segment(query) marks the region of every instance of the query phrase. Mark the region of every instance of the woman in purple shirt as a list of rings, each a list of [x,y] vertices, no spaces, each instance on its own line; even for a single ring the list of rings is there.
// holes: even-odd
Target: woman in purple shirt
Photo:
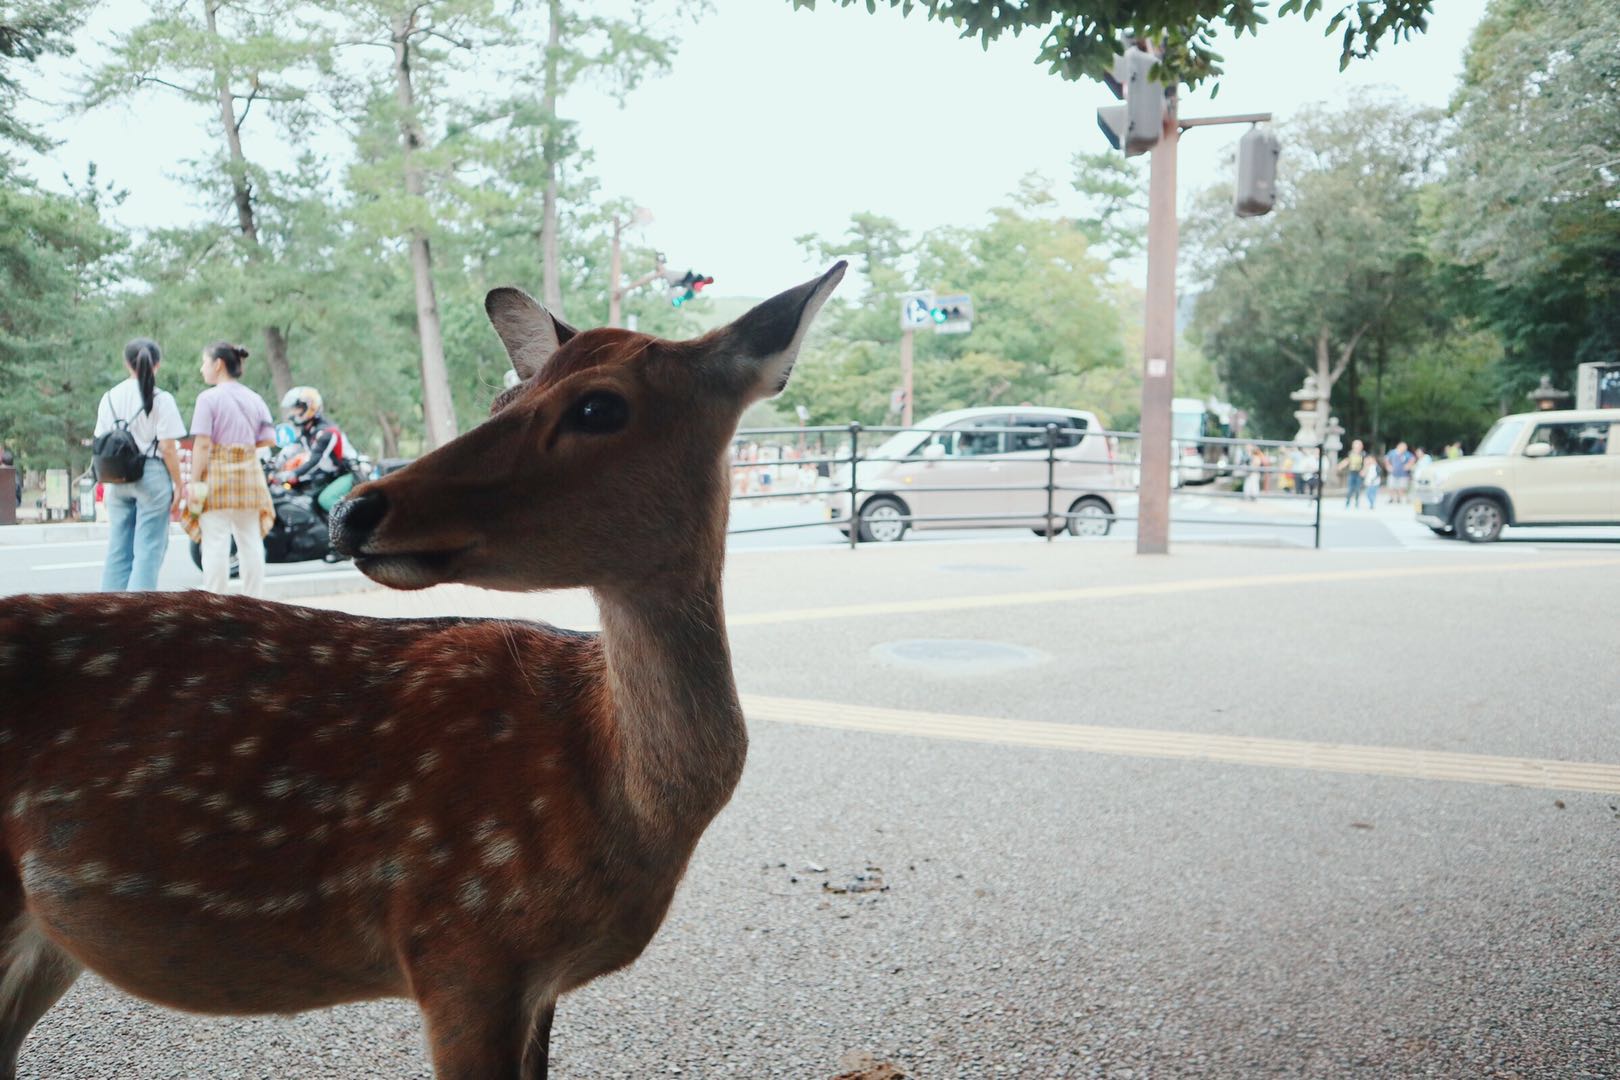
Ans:
[[[234,536],[239,557],[241,582],[245,596],[263,596],[264,570],[263,540],[275,518],[265,477],[257,459],[257,448],[273,446],[273,421],[267,404],[257,393],[238,382],[248,351],[227,342],[217,342],[203,351],[201,374],[210,387],[198,396],[193,419],[192,482],[188,500],[195,539],[200,542],[204,589],[220,594],[227,590],[230,543]]]

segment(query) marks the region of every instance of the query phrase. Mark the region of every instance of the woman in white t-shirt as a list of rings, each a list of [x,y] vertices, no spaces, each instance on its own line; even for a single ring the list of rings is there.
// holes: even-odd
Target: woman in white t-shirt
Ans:
[[[124,423],[148,460],[138,481],[105,484],[105,499],[111,526],[101,588],[105,591],[154,591],[167,548],[169,521],[178,508],[181,488],[177,441],[187,433],[173,394],[155,388],[155,372],[162,356],[158,344],[150,339],[136,338],[124,347],[124,364],[130,376],[102,396],[93,433],[99,437]]]

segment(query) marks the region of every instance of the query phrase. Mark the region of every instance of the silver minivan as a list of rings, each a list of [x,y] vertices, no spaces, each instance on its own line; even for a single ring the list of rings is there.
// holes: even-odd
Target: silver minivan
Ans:
[[[1055,491],[1051,504],[1056,527],[1077,536],[1103,536],[1109,532],[1115,510],[1110,490],[1129,477],[1114,473],[1114,448],[1093,414],[1080,410],[1026,406],[961,409],[934,415],[860,453],[856,478],[859,490],[855,503],[860,540],[893,543],[911,529],[1025,526],[1045,536],[1049,455]],[[825,495],[824,516],[848,535],[851,500],[848,494],[849,466],[835,470]],[[1049,451],[1046,425],[1059,425],[1055,451]]]

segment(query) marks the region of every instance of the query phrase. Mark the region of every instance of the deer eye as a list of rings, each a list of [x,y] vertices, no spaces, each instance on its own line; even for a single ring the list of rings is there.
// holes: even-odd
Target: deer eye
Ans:
[[[567,427],[588,434],[610,434],[623,429],[629,421],[629,406],[625,399],[616,393],[604,391],[595,391],[586,394],[575,402],[567,416]]]

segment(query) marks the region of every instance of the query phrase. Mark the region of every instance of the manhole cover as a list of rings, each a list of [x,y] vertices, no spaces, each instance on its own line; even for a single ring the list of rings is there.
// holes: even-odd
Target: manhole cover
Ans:
[[[1011,573],[1023,572],[1025,568],[1010,564],[961,563],[959,564],[943,564],[938,568],[945,571],[980,574]]]
[[[964,639],[909,639],[877,645],[872,651],[875,658],[889,665],[937,674],[965,677],[980,676],[1033,667],[1047,661],[1050,657],[1041,651],[1009,643]]]

